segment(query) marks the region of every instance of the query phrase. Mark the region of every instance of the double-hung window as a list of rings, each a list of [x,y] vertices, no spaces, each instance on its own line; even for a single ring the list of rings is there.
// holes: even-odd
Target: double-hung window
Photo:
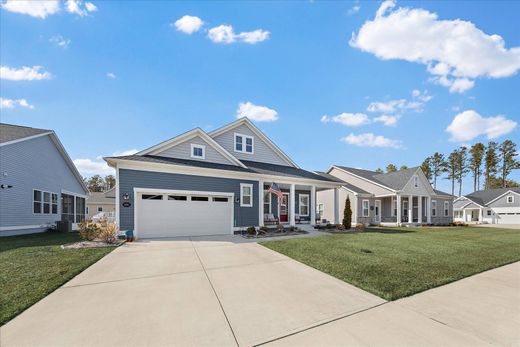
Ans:
[[[51,213],[53,214],[57,214],[58,212],[58,195],[55,193],[51,193]]]
[[[432,200],[431,203],[432,209],[431,214],[434,218],[437,214],[437,204],[436,200]]]
[[[253,186],[254,185],[250,184],[241,183],[240,186],[240,206],[243,207],[252,207],[253,205]]]
[[[414,176],[414,187],[418,188],[417,187],[419,186],[418,181],[419,183],[419,179],[418,176]]]
[[[264,207],[264,214],[270,214],[271,212],[271,192],[267,191],[264,191],[263,201]]]
[[[51,210],[51,197],[49,192],[43,192],[43,213],[46,214],[50,214]]]
[[[307,194],[300,194],[299,197],[299,212],[300,216],[308,216],[309,214],[309,195]]]
[[[397,204],[398,202],[396,198],[394,198],[393,201],[393,216],[397,216],[397,212],[398,204]]]
[[[57,214],[58,210],[58,195],[55,193],[47,192],[39,190],[33,190],[33,213],[38,214]]]
[[[507,203],[514,203],[514,197],[513,195],[509,195],[508,197],[507,195]]]
[[[205,145],[191,144],[191,156],[192,158],[201,159],[205,159]]]
[[[444,201],[444,216],[449,216],[449,203],[448,201]]]
[[[368,217],[369,215],[369,200],[363,200],[362,203],[362,216],[364,217]]]
[[[254,137],[245,135],[239,134],[234,134],[234,148],[235,152],[249,153],[253,153],[254,151],[254,143],[253,138]]]
[[[42,202],[43,196],[42,191],[37,190],[33,190],[33,213],[38,214],[42,213]]]

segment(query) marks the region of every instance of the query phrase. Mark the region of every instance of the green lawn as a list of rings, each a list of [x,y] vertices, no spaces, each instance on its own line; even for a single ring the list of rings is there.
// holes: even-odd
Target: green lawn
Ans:
[[[365,232],[264,242],[263,245],[317,269],[388,300],[394,300],[460,279],[493,268],[520,260],[520,230],[487,228],[367,228]]]
[[[114,247],[71,250],[61,249],[60,245],[77,241],[79,237],[77,233],[63,233],[53,232],[0,238],[0,325],[4,324],[53,291],[92,264],[113,250]]]

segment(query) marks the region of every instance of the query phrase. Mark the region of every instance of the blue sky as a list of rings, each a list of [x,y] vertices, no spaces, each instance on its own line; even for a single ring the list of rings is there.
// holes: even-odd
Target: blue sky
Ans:
[[[332,163],[375,170],[389,164],[418,166],[425,157],[436,151],[447,153],[463,144],[470,145],[478,141],[511,139],[519,143],[520,101],[520,25],[518,19],[520,2],[265,2],[203,2],[131,1],[53,2],[34,8],[34,3],[12,4],[3,0],[0,12],[0,59],[3,70],[0,82],[2,100],[1,121],[55,130],[71,156],[85,175],[108,172],[99,158],[136,149],[143,149],[195,127],[211,130],[234,120],[238,113],[259,117],[255,123],[301,166],[311,170],[326,170]],[[472,179],[467,177],[464,192],[470,192]],[[443,180],[439,187],[448,191],[449,183]],[[510,177],[519,180],[520,174],[516,172]]]

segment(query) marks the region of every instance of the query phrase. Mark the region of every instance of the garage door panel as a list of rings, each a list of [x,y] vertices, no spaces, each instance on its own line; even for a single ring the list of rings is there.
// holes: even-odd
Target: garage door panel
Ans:
[[[142,199],[141,195],[138,196],[139,201],[136,208],[137,220],[137,233],[139,238],[167,237],[190,236],[225,234],[232,234],[232,214],[233,202],[231,197],[204,195],[196,195],[194,199],[204,199],[208,201],[192,201],[190,196],[188,195],[186,200],[178,200],[168,199],[168,195],[165,194],[162,200],[150,200]]]

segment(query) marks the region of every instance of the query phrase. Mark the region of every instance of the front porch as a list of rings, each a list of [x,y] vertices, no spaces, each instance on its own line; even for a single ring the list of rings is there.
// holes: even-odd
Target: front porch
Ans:
[[[433,207],[431,198],[427,196],[419,196],[409,195],[405,196],[398,194],[397,195],[375,198],[376,202],[380,200],[381,211],[377,211],[378,204],[376,203],[374,216],[372,224],[377,224],[390,226],[411,225],[426,223],[431,224],[432,213],[437,214],[436,200],[433,201]],[[379,218],[378,214],[382,214]]]

